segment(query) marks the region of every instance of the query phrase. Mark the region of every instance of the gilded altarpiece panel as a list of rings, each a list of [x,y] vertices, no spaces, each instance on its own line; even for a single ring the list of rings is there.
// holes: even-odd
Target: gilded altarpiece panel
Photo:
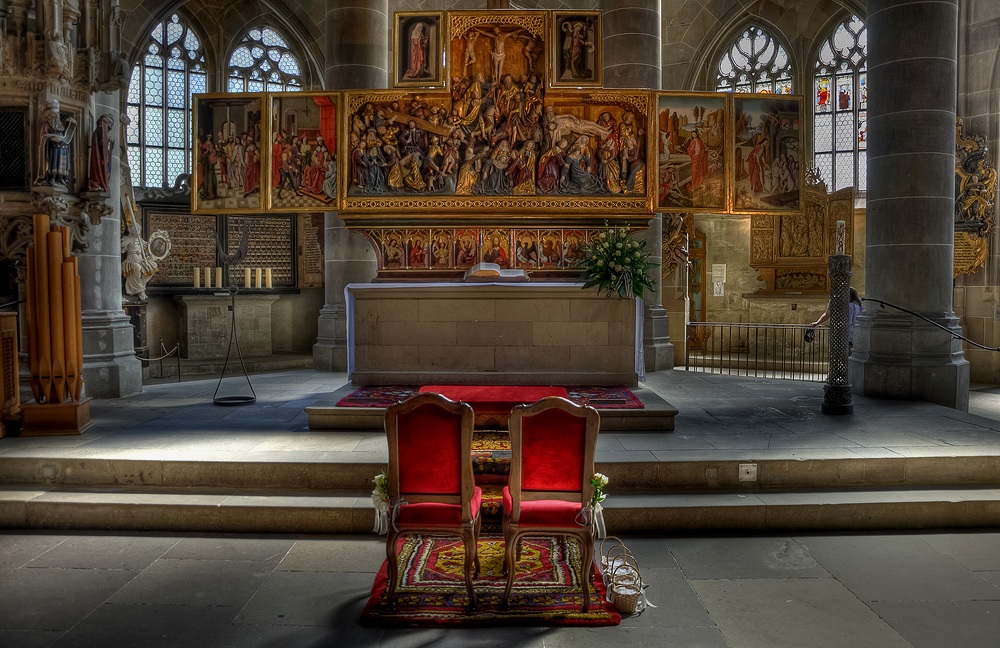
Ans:
[[[192,210],[196,213],[244,213],[261,211],[265,204],[262,179],[264,156],[261,146],[266,120],[263,115],[264,94],[218,94],[195,95],[193,107],[193,126],[195,134],[192,168]]]
[[[579,219],[600,219],[650,213],[652,193],[647,179],[649,91],[623,90],[545,94],[542,87],[507,76],[497,86],[480,80],[460,80],[451,92],[351,91],[346,92],[340,152],[343,195],[342,217],[349,221],[388,217],[439,218],[442,213],[462,213],[467,219],[489,219],[518,214],[573,214]]]
[[[853,250],[853,218],[854,188],[847,188],[832,194],[827,194],[825,184],[809,184],[804,193],[803,211],[790,214],[753,214],[751,218],[750,266],[758,270],[760,278],[766,284],[762,292],[823,292],[828,290],[828,257],[836,251],[836,221],[844,221],[846,229],[846,250]]]
[[[729,93],[656,93],[655,117],[657,138],[654,158],[657,162],[657,207],[665,211],[693,211],[717,213],[727,211],[729,193],[726,144],[730,137],[731,121],[728,117]]]
[[[735,94],[732,99],[733,129],[732,161],[730,173],[733,199],[731,211],[735,213],[794,213],[802,210],[804,179],[801,117],[802,109],[802,96],[760,94]]]
[[[265,152],[264,177],[269,190],[267,194],[267,209],[271,212],[298,212],[335,211],[339,208],[337,201],[339,195],[337,166],[338,120],[341,93],[316,93],[288,92],[269,94],[269,144]]]
[[[954,276],[972,274],[985,265],[989,250],[989,240],[993,225],[997,175],[995,166],[983,136],[965,135],[963,119],[959,118],[956,124],[956,191],[954,247]]]

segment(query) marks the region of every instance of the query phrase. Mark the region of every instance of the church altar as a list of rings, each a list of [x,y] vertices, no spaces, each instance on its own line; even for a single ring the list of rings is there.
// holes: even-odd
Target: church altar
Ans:
[[[420,384],[539,385],[610,385],[637,386],[643,371],[642,346],[642,300],[606,299],[575,284],[550,282],[512,283],[393,283],[349,284],[345,289],[347,305],[348,369],[352,385]]]

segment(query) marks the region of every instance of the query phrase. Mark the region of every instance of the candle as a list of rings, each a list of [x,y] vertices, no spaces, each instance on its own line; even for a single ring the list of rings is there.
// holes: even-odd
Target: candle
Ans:
[[[216,288],[223,287],[223,275],[221,267],[215,267],[215,284]]]
[[[212,276],[212,268],[208,267],[203,268],[204,278],[204,288],[211,288],[212,286],[211,282]]]
[[[262,268],[256,268],[255,270],[256,288],[263,288],[262,277],[262,272],[263,272]]]
[[[244,287],[248,289],[251,288],[251,268],[244,268]]]
[[[270,289],[273,288],[272,273],[272,268],[268,268],[265,270],[266,276],[266,288]]]
[[[194,267],[193,278],[193,288],[200,288],[201,271],[199,267]]]
[[[846,246],[846,222],[843,220],[836,220],[836,255],[844,255]]]

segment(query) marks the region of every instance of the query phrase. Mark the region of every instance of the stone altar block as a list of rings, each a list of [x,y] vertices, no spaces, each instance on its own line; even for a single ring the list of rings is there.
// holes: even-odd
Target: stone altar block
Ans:
[[[639,300],[606,299],[573,283],[534,283],[349,284],[345,289],[348,307],[348,369],[354,385],[403,384],[637,385],[641,370],[642,306]]]
[[[173,298],[178,302],[180,317],[178,336],[181,357],[188,359],[205,359],[224,358],[229,348],[231,325],[231,315],[229,309],[232,300],[229,295],[206,294],[202,295],[177,295]],[[235,299],[237,334],[241,351],[244,356],[265,356],[272,354],[271,325],[271,306],[279,297],[268,295],[238,295]]]

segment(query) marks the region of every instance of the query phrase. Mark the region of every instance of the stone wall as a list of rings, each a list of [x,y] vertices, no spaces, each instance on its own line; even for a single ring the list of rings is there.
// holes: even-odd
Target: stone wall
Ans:
[[[348,286],[353,302],[354,363],[351,378],[355,384],[544,384],[636,385],[636,301],[600,298],[593,290],[584,291],[574,284],[473,284],[439,285],[367,284]]]

